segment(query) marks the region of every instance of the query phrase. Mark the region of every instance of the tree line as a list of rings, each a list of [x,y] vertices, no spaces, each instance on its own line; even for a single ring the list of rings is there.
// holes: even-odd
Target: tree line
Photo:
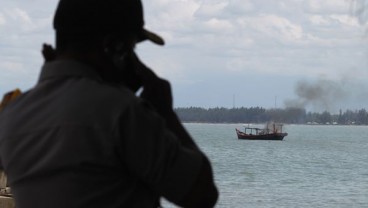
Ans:
[[[221,107],[211,108],[191,107],[185,108],[181,107],[179,108],[175,108],[175,110],[182,122],[192,122],[215,123],[265,123],[269,121],[292,124],[328,124],[351,125],[368,125],[368,113],[365,109],[340,111],[336,115],[326,111],[320,113],[312,112],[308,112],[304,109],[300,108],[287,108],[267,109],[260,107],[252,107],[248,108],[244,107],[238,108],[225,108]]]

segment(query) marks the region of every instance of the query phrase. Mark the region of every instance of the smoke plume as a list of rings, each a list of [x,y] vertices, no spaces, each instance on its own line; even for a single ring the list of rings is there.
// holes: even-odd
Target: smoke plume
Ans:
[[[349,98],[350,94],[348,89],[349,87],[347,81],[337,81],[324,79],[320,79],[316,81],[310,82],[304,80],[297,82],[294,90],[298,98],[285,101],[285,106],[287,107],[304,108],[311,107],[315,110],[322,111],[326,110],[328,111],[333,110],[336,104]]]

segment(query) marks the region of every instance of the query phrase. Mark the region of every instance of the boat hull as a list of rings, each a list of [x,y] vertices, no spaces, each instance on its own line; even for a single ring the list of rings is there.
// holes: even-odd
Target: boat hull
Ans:
[[[236,129],[236,131],[238,139],[251,140],[283,140],[285,136],[289,135],[286,133],[275,133],[263,134],[259,135],[247,134]]]

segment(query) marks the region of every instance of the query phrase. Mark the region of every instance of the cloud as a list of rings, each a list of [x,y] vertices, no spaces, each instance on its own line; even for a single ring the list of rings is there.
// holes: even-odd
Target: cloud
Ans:
[[[22,70],[23,68],[23,64],[16,62],[4,62],[4,61],[0,63],[0,68],[4,69],[3,70],[2,72],[4,73],[9,72],[7,73],[12,72],[18,72]]]
[[[229,4],[230,3],[223,1],[225,2],[218,2],[212,3],[210,2],[206,3],[202,3],[198,9],[196,10],[195,15],[196,17],[209,18],[217,17],[222,15],[224,11],[224,10]]]
[[[165,30],[176,30],[174,31],[182,30],[186,31],[191,28],[192,25],[188,24],[194,22],[194,15],[197,10],[200,6],[196,1],[174,1],[156,0],[151,1],[145,1],[144,3],[145,17],[146,21],[150,26]]]
[[[338,14],[340,15],[311,15],[309,16],[309,20],[314,26],[319,27],[334,27],[337,29],[341,29],[338,27],[348,27],[350,30],[352,26],[353,27],[360,27],[360,24],[358,20],[350,15],[346,14],[342,15]]]
[[[233,14],[233,16],[244,15],[252,12],[255,10],[255,6],[252,0],[230,0],[228,5],[226,9],[227,9],[229,13]]]
[[[40,51],[42,42],[51,42],[52,39],[51,20],[54,4],[52,8],[50,5],[48,12],[44,12],[50,4],[50,0],[41,5],[33,4],[41,1],[37,0],[31,3],[16,1],[4,1],[0,10],[0,39],[0,67],[2,72],[0,82],[0,95],[16,87],[20,87],[24,90],[27,89],[36,82],[42,61]]]
[[[344,0],[322,0],[324,1],[318,0],[305,0],[304,3],[304,10],[309,13],[322,14],[347,14],[349,11],[349,6],[351,5],[348,1]]]
[[[348,1],[351,3],[351,13],[358,18],[360,24],[364,25],[367,23],[368,19],[368,12],[367,5],[368,1],[366,0],[352,0]]]
[[[283,17],[271,14],[265,14],[267,15],[262,15],[252,20],[251,25],[254,29],[259,31],[265,35],[266,35],[272,38],[278,38],[281,40],[289,41],[293,41],[300,40],[303,36],[303,30],[301,26],[297,24],[291,22],[290,20]]]
[[[30,17],[27,12],[19,8],[12,8],[14,9],[6,10],[7,17],[8,16],[13,20],[21,23],[26,25],[27,24],[32,24],[32,21]]]
[[[0,26],[5,24],[6,22],[4,15],[1,13],[0,14]]]
[[[278,89],[283,92],[292,90],[280,88],[286,83],[290,86],[302,78],[314,80],[321,76],[325,76],[327,80],[336,79],[343,73],[354,73],[362,80],[367,74],[367,51],[364,40],[364,27],[358,23],[358,18],[350,18],[351,1],[339,0],[279,0],[275,1],[265,0],[143,0],[146,28],[162,35],[166,42],[165,47],[159,47],[147,42],[139,44],[138,51],[140,58],[162,76],[171,80],[179,94],[175,95],[181,103],[189,99],[187,89],[194,89],[198,100],[210,93],[201,85],[212,86],[207,89],[216,91],[219,97],[227,97],[236,88],[240,91],[257,86],[257,95],[260,100],[268,100],[260,95],[272,89]],[[53,43],[52,17],[58,0],[36,0],[32,1],[4,0],[0,9],[0,65],[3,74],[0,80],[0,94],[7,88],[11,89],[18,83],[35,83],[42,60],[40,53],[41,44],[46,41]],[[248,102],[257,103],[257,99],[244,99],[244,105]],[[210,105],[221,106],[220,98]],[[217,80],[221,80],[221,89],[216,88]],[[271,80],[284,80],[275,85]],[[279,97],[292,97],[285,95],[279,95]],[[199,103],[210,102],[205,99]],[[247,82],[242,82],[244,76]],[[262,82],[262,86],[256,85]]]
[[[245,4],[241,4],[242,1],[186,1],[186,6],[177,1],[170,1],[171,7],[182,6],[184,11],[177,16],[182,17],[183,23],[161,18],[163,16],[158,16],[161,24],[156,25],[159,32],[162,25],[169,29],[169,33],[164,32],[163,34],[169,34],[168,48],[174,54],[170,57],[176,60],[177,69],[187,68],[187,72],[192,69],[207,71],[221,71],[225,73],[235,73],[270,74],[288,76],[302,75],[310,77],[324,75],[334,76],[334,70],[348,68],[349,60],[355,60],[353,56],[342,56],[343,52],[336,49],[343,46],[346,53],[353,53],[355,47],[359,44],[359,40],[352,41],[361,30],[354,19],[347,14],[338,14],[342,9],[349,10],[341,2],[331,8],[328,6],[334,2],[320,3],[318,7],[321,14],[315,13],[303,13],[303,6],[309,2],[311,7],[318,1],[304,1],[300,3],[288,0],[278,1],[244,1]],[[156,13],[152,13],[151,20],[156,18]],[[178,47],[187,49],[178,51]],[[238,14],[233,12],[238,9]],[[169,21],[168,25],[163,21]],[[328,9],[323,13],[323,9]],[[165,8],[169,7],[160,5]],[[165,70],[161,71],[165,74]]]
[[[215,18],[213,18],[204,23],[204,24],[209,31],[209,32],[212,31],[217,32],[228,31],[233,29],[233,25],[228,21],[227,20],[223,20]]]

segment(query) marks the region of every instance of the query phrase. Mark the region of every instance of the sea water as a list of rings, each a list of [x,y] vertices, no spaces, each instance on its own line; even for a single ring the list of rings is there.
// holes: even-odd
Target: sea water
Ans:
[[[207,154],[213,166],[215,180],[220,193],[220,197],[216,207],[243,208],[299,207],[328,208],[368,208],[368,126],[343,126],[285,125],[284,129],[289,135],[285,137],[283,141],[260,141],[238,140],[234,128],[243,128],[243,124],[185,124],[185,126],[202,150]],[[163,207],[176,207],[163,199]],[[254,127],[262,127],[257,125],[250,125]]]

